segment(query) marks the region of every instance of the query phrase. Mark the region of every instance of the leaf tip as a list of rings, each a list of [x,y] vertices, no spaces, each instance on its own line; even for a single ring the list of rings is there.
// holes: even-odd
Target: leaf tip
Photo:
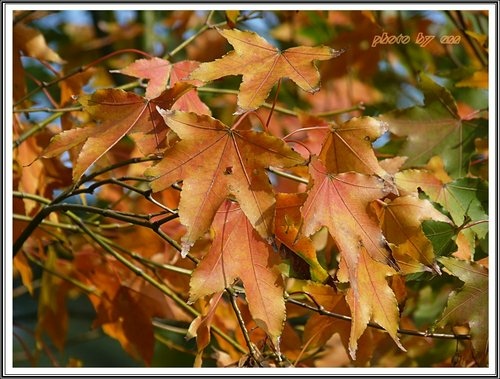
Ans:
[[[193,243],[187,242],[182,242],[181,245],[181,254],[182,258],[185,258],[188,254],[190,250],[190,249],[193,245]]]
[[[333,58],[339,57],[341,55],[347,50],[343,48],[342,48],[339,50],[338,50],[331,48],[331,53]]]
[[[175,113],[175,110],[173,110],[163,109],[158,106],[156,106],[156,109],[159,114],[164,118],[171,115]]]
[[[239,108],[233,113],[233,116],[238,116],[243,114],[249,111],[249,109],[245,109],[241,107],[237,107]]]

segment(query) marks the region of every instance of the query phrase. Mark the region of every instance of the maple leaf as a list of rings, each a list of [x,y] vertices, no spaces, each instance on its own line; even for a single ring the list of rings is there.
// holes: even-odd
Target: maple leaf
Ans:
[[[430,201],[418,198],[414,196],[402,196],[391,201],[387,199],[384,203],[380,202],[376,203],[381,224],[384,235],[389,242],[395,244],[395,248],[392,248],[394,255],[400,266],[410,266],[405,269],[405,273],[420,271],[427,268],[439,273],[441,272],[435,261],[433,246],[430,241],[426,238],[421,225],[424,220],[431,220],[447,222],[451,225],[451,220],[435,209]],[[425,267],[420,267],[422,263]]]
[[[488,345],[488,269],[475,262],[465,261],[447,257],[442,257],[438,259],[451,273],[459,278],[465,284],[460,288],[452,292],[449,297],[447,305],[440,318],[436,323],[438,326],[451,325],[455,326],[468,324],[470,331],[472,341],[472,345],[476,355],[476,358],[480,363],[487,359]]]
[[[198,298],[223,290],[232,285],[237,278],[241,279],[245,289],[246,297],[253,320],[275,340],[281,333],[285,319],[284,286],[279,269],[277,255],[269,244],[259,236],[247,219],[238,204],[226,200],[221,206],[214,219],[213,226],[215,237],[209,250],[193,272],[190,283],[190,302],[195,302]]]
[[[313,63],[314,60],[327,60],[338,56],[342,53],[326,46],[316,47],[308,47],[304,46],[290,48],[284,51],[280,51],[254,32],[235,30],[219,30],[220,34],[227,39],[234,49],[223,57],[212,62],[203,63],[191,74],[191,78],[208,82],[229,75],[244,75],[238,96],[239,113],[253,110],[259,107],[267,98],[274,84],[282,77],[287,77],[292,80],[302,89],[309,92],[317,92],[319,82],[319,73]]]
[[[394,293],[388,284],[386,277],[396,274],[395,270],[388,266],[380,263],[371,258],[365,249],[361,248],[355,268],[353,277],[353,270],[345,260],[341,260],[337,277],[342,282],[350,281],[351,285],[347,292],[346,299],[351,310],[352,322],[349,343],[349,351],[352,358],[356,359],[356,352],[358,344],[358,340],[362,335],[366,328],[368,323],[372,320],[384,328],[389,334],[401,350],[406,351],[401,344],[397,335],[399,320],[399,312],[397,300]],[[352,286],[354,281],[357,286]]]
[[[459,116],[457,106],[450,92],[432,81],[429,77],[421,75],[421,87],[425,97],[424,105],[394,111],[381,115],[379,119],[386,122],[389,130],[397,136],[407,136],[406,140],[398,151],[398,155],[407,156],[408,160],[404,163],[404,168],[424,165],[434,154],[442,157],[447,172],[453,177],[461,177],[465,175],[469,166],[470,159],[474,152],[474,139],[487,132],[487,120],[478,119],[474,120],[465,120]]]
[[[217,209],[229,195],[234,196],[254,227],[263,238],[269,239],[273,233],[274,197],[270,183],[264,169],[270,166],[288,167],[304,163],[304,159],[290,148],[281,140],[266,133],[249,130],[236,130],[209,116],[177,111],[170,111],[159,110],[168,126],[182,139],[166,152],[164,159],[154,166],[146,170],[145,175],[152,178],[151,187],[155,192],[166,188],[180,180],[184,180],[179,207],[180,222],[187,227],[187,233],[182,237],[184,256],[190,248],[209,228]]]
[[[191,87],[187,84],[179,84],[170,89],[166,90],[158,97],[152,100],[148,100],[133,93],[115,89],[106,89],[98,90],[94,94],[82,96],[79,100],[85,110],[95,119],[101,123],[97,125],[64,131],[53,137],[50,143],[42,153],[42,157],[53,157],[70,148],[81,145],[77,161],[73,169],[73,181],[78,180],[87,169],[129,133],[137,133],[142,138],[137,138],[137,143],[141,146],[144,153],[157,151],[160,146],[165,143],[166,134],[167,130],[162,119],[156,110],[156,106],[170,108],[175,101]]]
[[[425,220],[422,224],[422,230],[427,238],[432,244],[434,250],[434,254],[439,257],[442,256],[447,256],[458,250],[458,246],[455,241],[457,237],[457,227],[450,223],[430,220]]]
[[[358,173],[349,173],[335,174],[328,172],[322,161],[314,157],[309,169],[314,183],[302,209],[304,221],[302,232],[308,237],[325,225],[343,253],[344,259],[349,259],[354,267],[360,245],[364,246],[372,257],[376,260],[387,264],[390,259],[390,251],[380,228],[375,218],[368,213],[368,206],[371,201],[385,197],[390,191],[386,183],[379,178]]]
[[[349,281],[350,287],[348,300],[353,317],[353,322],[350,341],[350,352],[354,359],[358,339],[369,321],[372,314],[389,333],[400,347],[399,341],[396,337],[398,308],[396,299],[384,276],[395,274],[394,270],[386,264],[392,260],[387,243],[377,222],[368,212],[368,207],[371,201],[385,197],[390,189],[382,179],[358,173],[333,174],[328,172],[321,160],[313,158],[310,168],[313,184],[302,210],[304,220],[303,232],[307,237],[325,225],[340,250],[342,270],[341,281]],[[382,294],[378,299],[376,304],[366,300],[374,295],[374,288]],[[376,269],[378,271],[371,280],[366,279],[366,274]]]
[[[188,79],[190,73],[199,66],[199,62],[191,61],[182,61],[173,64],[166,60],[156,57],[149,59],[140,59],[135,61],[128,66],[120,70],[112,71],[143,79],[148,79],[145,96],[148,99],[156,99],[167,88],[173,87],[177,82],[185,82],[197,86],[201,85],[201,82]],[[211,114],[210,110],[207,105],[202,102],[194,88],[181,96],[171,108],[175,109],[194,112],[200,114]]]
[[[120,70],[114,70],[111,72],[116,72],[135,77],[143,79],[148,79],[149,81],[146,88],[145,98],[149,99],[153,99],[159,96],[167,87],[172,66],[169,61],[156,57],[149,59],[138,59],[126,67]]]
[[[319,157],[324,162],[329,172],[334,173],[339,173],[353,171],[366,174],[375,174],[385,179],[389,179],[390,175],[381,167],[375,155],[372,145],[372,143],[386,131],[386,127],[385,123],[367,116],[365,117],[355,117],[337,127],[332,127],[331,133],[327,137],[323,144]]]

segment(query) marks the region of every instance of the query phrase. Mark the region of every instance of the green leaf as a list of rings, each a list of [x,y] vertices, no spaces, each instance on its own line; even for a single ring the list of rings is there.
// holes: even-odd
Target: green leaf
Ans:
[[[477,178],[461,178],[444,185],[443,198],[438,200],[450,213],[453,220],[458,227],[468,220],[472,222],[484,221],[488,219],[486,211],[488,208],[488,187],[487,183]],[[476,225],[470,228],[479,238],[484,238],[488,232],[488,223],[484,222]]]
[[[472,344],[476,359],[480,364],[484,364],[487,358],[488,346],[488,269],[485,267],[474,262],[464,261],[453,258],[442,257],[438,259],[450,272],[464,282],[464,285],[450,294],[446,308],[436,324],[440,326],[450,325],[455,326],[468,324],[469,325]]]
[[[420,85],[425,97],[424,106],[416,106],[401,110],[397,110],[381,115],[380,119],[386,122],[390,132],[400,137],[407,137],[397,154],[409,157],[404,166],[406,168],[425,165],[431,157],[438,155],[442,157],[447,172],[453,177],[462,177],[468,172],[470,160],[475,151],[474,138],[487,134],[487,120],[478,119],[468,120],[461,119],[458,114],[456,102],[449,91],[445,88],[432,81],[429,77],[422,75]]]
[[[452,253],[458,250],[458,248],[455,242],[457,231],[455,227],[449,223],[431,220],[423,220],[422,227],[423,231],[427,238],[431,241],[433,248],[435,256],[448,256]]]

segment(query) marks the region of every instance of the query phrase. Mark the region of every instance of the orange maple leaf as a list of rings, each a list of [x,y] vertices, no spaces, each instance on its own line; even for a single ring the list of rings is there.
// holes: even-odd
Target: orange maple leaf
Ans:
[[[284,286],[281,274],[278,268],[278,256],[267,242],[261,238],[248,221],[241,209],[236,203],[226,200],[214,218],[213,228],[215,233],[215,238],[208,252],[193,272],[190,283],[190,301],[194,302],[199,298],[223,290],[232,285],[238,277],[243,283],[249,308],[255,322],[273,338],[278,337],[281,333],[285,319]]]
[[[146,88],[145,98],[149,99],[153,99],[159,96],[167,87],[172,67],[171,63],[169,61],[156,57],[149,59],[139,59],[131,63],[131,64],[120,70],[114,70],[111,72],[116,72],[127,75],[143,79],[148,79],[149,81]]]
[[[354,267],[360,246],[365,247],[370,255],[376,260],[385,263],[390,262],[390,251],[376,219],[368,214],[367,208],[371,201],[385,197],[390,191],[388,185],[380,178],[352,172],[339,174],[333,174],[328,171],[321,160],[313,158],[310,168],[313,184],[307,199],[302,208],[302,214],[304,218],[303,232],[306,236],[311,235],[324,226],[328,228],[330,233],[343,253],[344,259],[350,259]]]
[[[329,172],[338,173],[353,171],[366,174],[375,174],[385,179],[389,179],[390,175],[381,167],[375,155],[372,145],[372,143],[386,131],[386,127],[384,123],[371,117],[355,117],[342,124],[337,127],[332,127],[331,133],[327,137],[323,144],[319,157],[324,162]]]
[[[273,86],[280,78],[287,77],[292,80],[302,89],[309,92],[316,92],[319,88],[319,73],[313,62],[315,60],[327,60],[339,56],[342,52],[325,46],[317,47],[309,47],[303,46],[290,48],[282,52],[257,34],[253,32],[234,30],[219,30],[220,34],[228,40],[235,50],[230,52],[223,57],[212,62],[203,63],[191,74],[191,78],[208,82],[229,75],[243,75],[243,79],[238,96],[239,113],[256,109],[266,100]]]
[[[177,181],[184,180],[179,207],[180,222],[187,227],[187,232],[183,237],[183,255],[187,254],[191,246],[208,230],[218,208],[229,195],[234,196],[253,226],[263,238],[270,239],[273,233],[274,197],[270,183],[264,169],[270,166],[288,167],[304,163],[304,159],[281,140],[266,133],[249,130],[236,130],[209,116],[177,111],[160,111],[167,124],[182,140],[167,150],[164,159],[154,166],[145,171],[145,175],[153,178],[151,186],[155,192],[165,189]]]
[[[160,96],[152,100],[148,100],[136,94],[116,89],[101,89],[90,95],[82,96],[79,100],[83,107],[99,124],[76,129],[71,129],[60,133],[52,138],[50,143],[42,153],[42,157],[46,158],[56,156],[73,147],[79,147],[79,154],[73,169],[73,181],[78,180],[86,170],[129,133],[137,133],[136,141],[144,153],[153,153],[166,144],[165,140],[168,131],[162,119],[156,110],[156,105],[169,109],[176,100],[192,87],[184,83],[164,91]]]
[[[349,343],[349,351],[352,358],[356,360],[357,341],[363,335],[368,323],[372,320],[384,328],[389,334],[401,350],[407,351],[401,344],[397,335],[399,320],[399,312],[397,300],[395,295],[388,283],[385,277],[397,274],[394,269],[371,258],[366,249],[360,248],[355,267],[349,267],[345,260],[341,260],[337,277],[342,282],[350,281],[351,285],[347,292],[346,299],[350,309],[351,309],[352,321]],[[357,285],[352,285],[354,281]]]
[[[173,64],[166,60],[156,57],[149,59],[140,59],[135,61],[126,67],[115,72],[143,79],[149,79],[146,89],[145,98],[150,99],[156,99],[166,89],[172,87],[179,82],[185,82],[197,86],[201,85],[200,81],[188,80],[189,74],[199,66],[199,62],[193,61],[181,61]],[[172,109],[194,112],[200,114],[211,114],[210,110],[206,104],[202,102],[198,95],[196,90],[193,90],[183,94],[173,106]]]
[[[368,213],[368,206],[374,200],[385,197],[391,190],[387,183],[380,178],[352,172],[339,174],[333,174],[328,171],[322,161],[314,157],[309,168],[314,183],[302,210],[304,219],[303,232],[307,237],[325,226],[335,241],[341,253],[341,270],[339,280],[351,283],[348,301],[351,308],[353,320],[350,342],[350,354],[354,358],[358,340],[370,320],[374,305],[363,300],[372,296],[374,283],[365,281],[366,271],[377,269],[382,277],[377,274],[377,289],[386,294],[392,293],[392,298],[388,295],[383,297],[377,306],[383,307],[386,315],[393,315],[381,320],[382,325],[399,345],[396,335],[398,308],[394,295],[384,277],[397,272],[388,265],[393,263],[389,248],[376,219]]]

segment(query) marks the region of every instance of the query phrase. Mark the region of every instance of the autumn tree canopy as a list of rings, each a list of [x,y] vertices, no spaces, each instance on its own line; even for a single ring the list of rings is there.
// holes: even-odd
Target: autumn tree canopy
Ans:
[[[488,11],[301,10],[297,11],[119,10],[115,11],[13,11],[12,185],[13,311],[14,366],[271,367],[489,367],[488,266],[489,245],[488,92]]]

